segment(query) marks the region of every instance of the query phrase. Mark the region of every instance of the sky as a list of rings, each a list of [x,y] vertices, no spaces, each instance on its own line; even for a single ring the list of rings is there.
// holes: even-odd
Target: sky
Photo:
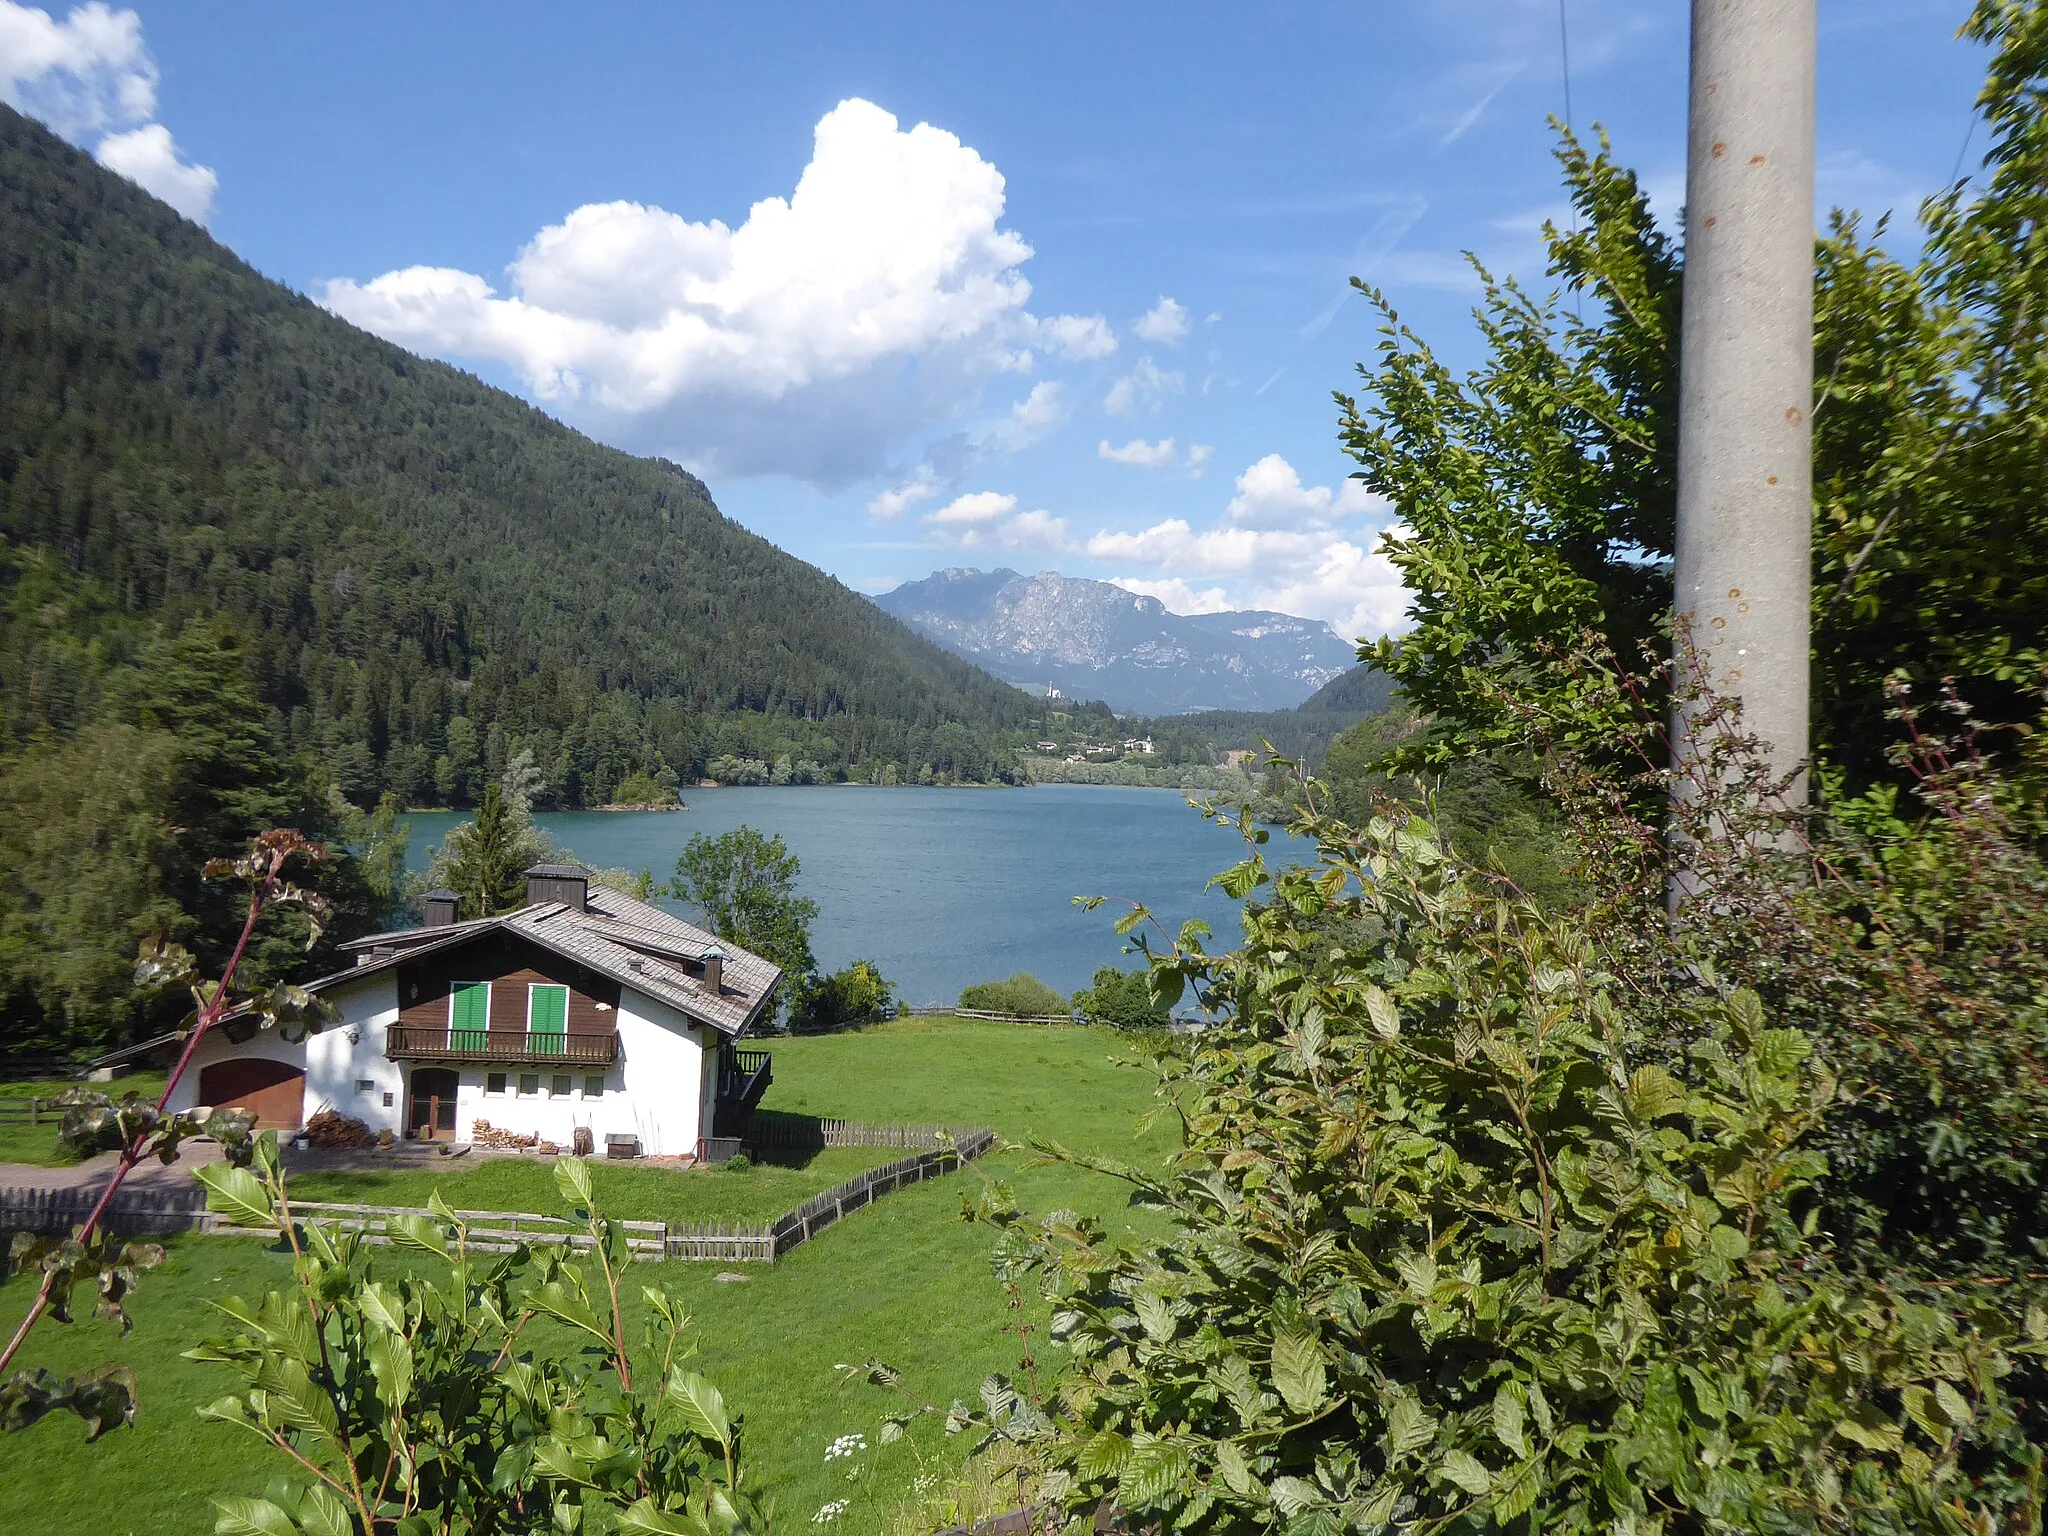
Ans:
[[[1378,544],[1393,516],[1350,475],[1332,400],[1376,344],[1376,320],[1348,283],[1363,277],[1455,368],[1477,362],[1469,253],[1545,292],[1542,221],[1564,219],[1549,119],[1605,128],[1666,221],[1678,217],[1684,184],[1686,6],[1677,0],[1356,0],[1349,4],[576,4],[280,6],[215,0],[46,9],[0,0],[0,94],[187,214],[258,269],[358,325],[515,392],[599,440],[695,469],[728,515],[866,593],[960,564],[1111,579],[1187,613],[1258,606],[1326,620],[1349,639],[1399,630],[1403,593]],[[1912,211],[1969,159],[1982,53],[1954,36],[1968,8],[1956,0],[1820,0],[1819,203],[1900,217],[1892,245],[1912,246]]]

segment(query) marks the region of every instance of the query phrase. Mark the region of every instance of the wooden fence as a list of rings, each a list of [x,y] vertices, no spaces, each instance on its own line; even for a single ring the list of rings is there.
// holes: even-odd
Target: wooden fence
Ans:
[[[51,1098],[8,1096],[0,1098],[0,1125],[21,1125],[38,1126],[45,1123],[55,1126],[60,1122],[64,1112]]]
[[[830,1145],[879,1146],[922,1145],[924,1150],[859,1174],[769,1223],[678,1223],[622,1221],[634,1259],[771,1263],[855,1211],[896,1190],[944,1175],[985,1154],[995,1143],[994,1131],[984,1128],[953,1136],[932,1127],[866,1126],[851,1122],[816,1122],[844,1128],[844,1135],[899,1135],[901,1140],[838,1141]],[[190,1231],[218,1235],[262,1235],[275,1229],[236,1225],[205,1209],[204,1190],[196,1186],[167,1191],[122,1191],[109,1208],[108,1226],[115,1231],[143,1233]],[[457,1210],[472,1248],[503,1252],[522,1242],[587,1249],[592,1243],[568,1218],[526,1213]],[[0,1229],[59,1233],[85,1220],[98,1194],[91,1189],[15,1189],[0,1190]],[[394,1217],[434,1218],[424,1209],[295,1200],[293,1210],[306,1219],[361,1233],[370,1244],[389,1244],[388,1221]]]
[[[1071,1026],[1086,1022],[1077,1014],[1026,1015],[970,1009],[946,1005],[919,1006],[903,1005],[899,1007],[899,1016],[930,1017],[955,1017],[986,1021],[1050,1026]]]
[[[169,1190],[123,1190],[115,1195],[105,1223],[117,1232],[158,1234],[189,1230],[205,1230],[211,1225],[203,1188],[195,1185]],[[0,1230],[20,1230],[58,1234],[84,1221],[98,1200],[99,1190],[88,1188],[42,1189],[12,1188],[0,1190]]]
[[[784,1148],[815,1150],[826,1148],[893,1148],[937,1150],[954,1144],[948,1128],[938,1125],[880,1124],[809,1117],[757,1109],[750,1118],[741,1139],[742,1149],[751,1152],[763,1149]]]

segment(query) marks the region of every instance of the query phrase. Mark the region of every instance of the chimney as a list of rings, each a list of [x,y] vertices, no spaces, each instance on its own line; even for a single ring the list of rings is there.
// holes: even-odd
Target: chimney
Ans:
[[[707,990],[716,995],[721,994],[724,951],[719,946],[713,946],[704,952],[701,958],[703,968],[702,981]]]
[[[524,871],[527,884],[527,905],[551,902],[560,902],[579,912],[587,910],[587,894],[590,871],[579,864],[538,864]]]
[[[428,928],[450,926],[457,921],[460,899],[458,893],[445,888],[437,888],[426,893],[422,899],[423,913],[423,925]]]

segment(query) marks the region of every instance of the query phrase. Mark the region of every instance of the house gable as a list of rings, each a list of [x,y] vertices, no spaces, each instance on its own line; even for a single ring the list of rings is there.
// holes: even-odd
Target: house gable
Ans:
[[[455,983],[491,983],[487,1027],[493,1035],[523,1034],[529,1028],[529,989],[537,984],[568,987],[566,1030],[571,1036],[615,1036],[620,984],[507,929],[497,927],[477,934],[467,942],[435,949],[397,964],[399,1026],[409,1031],[446,1031],[451,1023],[451,990]]]

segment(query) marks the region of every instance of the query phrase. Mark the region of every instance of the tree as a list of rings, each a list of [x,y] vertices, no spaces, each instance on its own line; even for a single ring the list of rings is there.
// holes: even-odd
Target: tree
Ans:
[[[1114,966],[1105,966],[1094,971],[1090,988],[1074,993],[1072,1009],[1091,1022],[1127,1027],[1163,1024],[1169,1016],[1171,1007],[1161,1003],[1151,990],[1147,972],[1126,972]]]
[[[459,893],[463,917],[470,919],[492,916],[518,908],[525,900],[524,870],[554,854],[553,844],[509,799],[503,786],[495,782],[487,786],[474,821],[453,828],[432,857],[425,879],[428,886],[444,886]]]
[[[1559,156],[1576,214],[1574,230],[1545,229],[1558,293],[1541,298],[1481,270],[1485,361],[1457,379],[1379,294],[1361,285],[1386,322],[1362,400],[1339,395],[1342,434],[1367,486],[1391,499],[1407,532],[1387,546],[1411,594],[1415,630],[1370,655],[1439,729],[1403,750],[1405,762],[1519,746],[1524,706],[1536,699],[1583,741],[1605,740],[1617,722],[1562,662],[1593,632],[1628,670],[1668,641],[1681,259],[1633,174],[1566,135]],[[1816,751],[1860,785],[1891,778],[1882,681],[1899,671],[1927,689],[1948,676],[1991,722],[2032,720],[2048,625],[2048,553],[2038,488],[2048,480],[2047,250],[2028,234],[2048,211],[2048,137],[2037,104],[2048,75],[2048,11],[2036,3],[1983,0],[1965,30],[1996,49],[1980,105],[1991,131],[1985,184],[1960,183],[1922,206],[1926,246],[1910,266],[1880,248],[1885,228],[1838,212],[1817,249],[1814,622]]]
[[[816,903],[795,893],[800,864],[779,835],[769,836],[744,824],[716,837],[694,834],[678,861],[665,894],[695,906],[714,933],[776,964],[793,982],[808,977],[817,969],[811,946],[811,925],[817,914]]]
[[[857,959],[835,972],[816,976],[800,984],[790,1007],[790,1029],[795,1034],[814,1034],[856,1029],[895,1018],[897,1010],[896,989],[871,961]]]

